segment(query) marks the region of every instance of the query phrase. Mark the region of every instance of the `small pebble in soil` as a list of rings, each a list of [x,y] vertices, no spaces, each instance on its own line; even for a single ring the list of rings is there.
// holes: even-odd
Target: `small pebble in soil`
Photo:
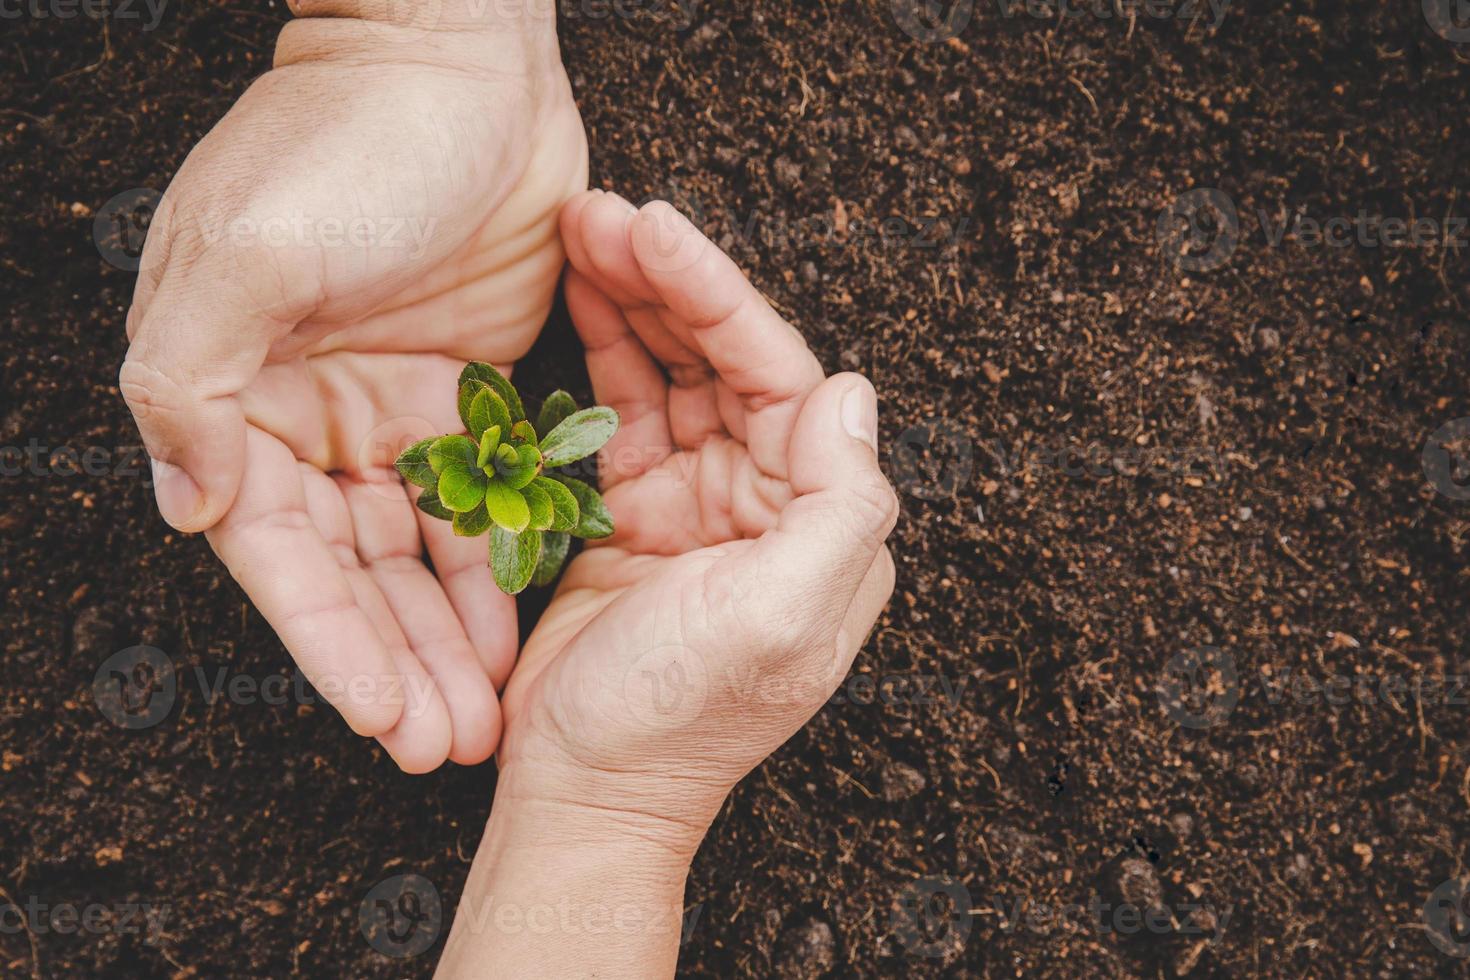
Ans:
[[[1163,903],[1162,885],[1153,864],[1146,859],[1132,856],[1121,861],[1114,876],[1113,884],[1122,902],[1140,909],[1161,908]]]
[[[78,613],[73,625],[73,644],[75,652],[80,657],[88,658],[108,656],[111,652],[114,623],[100,607],[90,606],[83,609]]]
[[[1281,345],[1281,339],[1278,331],[1268,327],[1258,329],[1255,337],[1257,349],[1263,353],[1270,353],[1279,349]]]
[[[882,793],[885,800],[892,802],[912,797],[925,789],[928,781],[919,770],[900,762],[891,762],[883,768],[881,777]]]
[[[809,977],[820,976],[831,970],[835,963],[835,940],[831,927],[825,922],[818,919],[812,919],[783,937],[776,973],[781,977]]]
[[[716,147],[713,155],[716,164],[727,170],[733,171],[740,167],[744,159],[743,155],[737,148],[729,146]]]
[[[785,157],[778,157],[773,166],[774,177],[777,184],[786,189],[794,189],[800,184],[802,175],[802,167]]]

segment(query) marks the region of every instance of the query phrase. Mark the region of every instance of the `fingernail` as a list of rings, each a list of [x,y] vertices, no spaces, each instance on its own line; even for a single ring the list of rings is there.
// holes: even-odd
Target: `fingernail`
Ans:
[[[866,382],[857,382],[852,385],[842,398],[841,411],[843,426],[850,436],[865,442],[876,452],[877,448],[877,407],[875,390]]]
[[[204,503],[203,495],[196,483],[186,472],[176,465],[150,458],[156,500],[161,514],[168,523],[176,528],[185,525],[197,515]]]

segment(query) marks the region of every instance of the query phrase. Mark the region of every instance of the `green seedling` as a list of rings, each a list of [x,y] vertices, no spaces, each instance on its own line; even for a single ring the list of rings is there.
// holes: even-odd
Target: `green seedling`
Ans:
[[[518,594],[529,584],[544,586],[555,580],[569,552],[570,538],[599,539],[613,534],[613,520],[596,488],[556,470],[596,453],[618,431],[619,415],[612,409],[600,406],[579,411],[571,395],[559,390],[546,397],[533,425],[514,386],[490,364],[471,361],[459,376],[458,409],[468,434],[451,434],[423,440],[405,449],[394,464],[405,480],[424,489],[416,504],[426,514],[452,523],[454,534],[471,538],[490,532],[489,564],[498,587],[507,594]]]

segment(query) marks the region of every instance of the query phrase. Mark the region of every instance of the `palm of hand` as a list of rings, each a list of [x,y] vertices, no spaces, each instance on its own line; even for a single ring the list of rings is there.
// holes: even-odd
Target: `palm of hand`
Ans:
[[[278,50],[276,70],[259,80],[185,163],[155,220],[128,328],[138,362],[190,345],[229,372],[204,412],[223,412],[221,429],[243,418],[243,441],[211,439],[195,461],[204,472],[240,474],[233,505],[209,532],[210,542],[281,636],[305,673],[359,731],[376,735],[404,769],[423,772],[446,759],[477,763],[493,752],[501,732],[496,694],[512,665],[516,640],[514,604],[495,589],[485,564],[485,542],[462,539],[415,511],[390,465],[407,440],[459,428],[454,405],[455,377],[467,359],[509,365],[527,350],[549,310],[564,257],[555,231],[559,206],[586,183],[586,138],[560,66],[481,73],[446,63],[440,73],[415,65],[333,65],[293,52],[289,28]],[[199,351],[198,316],[221,304],[250,325],[213,331],[217,351]],[[164,389],[170,382],[151,366],[131,372],[133,386]],[[162,408],[163,396],[149,390],[144,400]],[[345,234],[342,223],[355,221],[358,238]]]
[[[568,306],[587,349],[588,367],[597,401],[620,410],[624,426],[599,456],[604,495],[618,525],[614,537],[591,545],[571,563],[556,595],[523,649],[503,697],[506,731],[500,765],[536,770],[549,761],[597,772],[659,771],[717,785],[746,771],[791,732],[783,723],[755,736],[731,739],[704,709],[730,687],[756,681],[730,654],[760,588],[751,575],[757,538],[772,528],[794,495],[788,480],[788,448],[803,399],[822,382],[823,372],[796,332],[776,315],[727,258],[690,228],[685,231],[701,245],[670,263],[632,229],[629,208],[620,198],[593,192],[571,202],[562,216],[563,235],[572,265],[565,286]],[[665,205],[653,205],[636,220],[679,221]]]

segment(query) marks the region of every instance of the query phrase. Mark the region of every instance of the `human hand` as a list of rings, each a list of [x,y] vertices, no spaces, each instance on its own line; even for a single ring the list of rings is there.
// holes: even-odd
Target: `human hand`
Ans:
[[[499,743],[500,715],[495,689],[511,671],[517,639],[514,604],[493,585],[482,541],[463,539],[413,508],[391,463],[406,442],[456,425],[455,379],[465,360],[479,359],[507,368],[528,349],[548,313],[564,259],[555,224],[561,203],[586,185],[586,140],[559,57],[550,9],[514,18],[469,0],[414,5],[432,17],[403,25],[373,21],[384,5],[363,0],[298,0],[277,45],[275,62],[191,153],[166,193],[150,229],[127,329],[131,344],[119,381],[155,465],[156,494],[163,517],[180,530],[202,532],[312,681],[358,733],[376,736],[405,771],[427,771],[449,758],[467,764],[485,760]]]
[[[572,200],[562,213],[562,235],[572,266],[564,281],[568,306],[584,345],[596,401],[619,411],[623,426],[599,456],[604,496],[617,524],[612,538],[591,542],[569,567],[554,598],[526,644],[503,696],[506,730],[499,761],[507,789],[516,797],[580,803],[634,822],[669,828],[692,850],[733,784],[809,719],[838,686],[892,591],[894,568],[883,542],[894,525],[898,504],[876,457],[876,396],[868,381],[852,373],[826,378],[798,332],[773,311],[733,263],[670,206],[658,201],[637,213],[618,196],[591,191]]]
[[[666,203],[656,202],[638,212],[616,195],[591,192],[574,198],[562,212],[562,233],[572,267],[564,280],[568,307],[584,344],[595,400],[619,411],[623,426],[598,456],[602,488],[617,525],[612,537],[591,543],[569,566],[555,596],[524,647],[504,694],[505,729],[493,810],[438,970],[441,976],[672,976],[681,930],[683,886],[694,851],[731,787],[814,714],[838,686],[891,592],[895,571],[884,542],[896,518],[897,500],[876,462],[876,395],[867,381],[851,373],[826,379],[798,333],[770,308],[734,264]]]

